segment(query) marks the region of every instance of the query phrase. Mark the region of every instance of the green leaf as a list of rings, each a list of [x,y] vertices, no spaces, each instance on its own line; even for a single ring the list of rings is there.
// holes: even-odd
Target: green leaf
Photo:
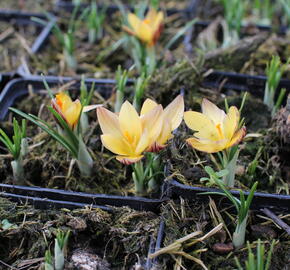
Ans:
[[[15,113],[30,121],[35,124],[50,135],[72,154],[76,159],[77,157],[77,147],[71,143],[62,136],[57,132],[49,126],[49,125],[39,118],[33,115],[29,115],[17,109],[13,108],[10,107],[9,109]]]

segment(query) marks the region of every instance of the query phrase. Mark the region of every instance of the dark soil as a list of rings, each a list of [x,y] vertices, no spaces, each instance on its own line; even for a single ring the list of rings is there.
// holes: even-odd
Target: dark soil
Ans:
[[[46,11],[51,11],[53,8],[53,2],[54,4],[55,0],[36,0],[38,1],[32,0],[10,0],[8,1],[1,1],[0,4],[0,9],[18,10],[28,12],[34,12],[38,13]]]
[[[202,231],[202,234],[197,237],[203,236],[219,224],[222,218],[228,227],[224,227],[220,232],[209,238],[192,246],[182,249],[187,253],[203,261],[208,269],[236,269],[234,258],[236,256],[243,265],[247,256],[247,249],[233,250],[226,248],[230,246],[231,240],[230,236],[235,229],[233,219],[236,213],[229,208],[224,207],[211,201],[211,203],[190,202],[182,200],[178,204],[171,201],[162,208],[162,214],[165,225],[165,230],[164,247],[189,234],[198,231]],[[290,238],[284,230],[277,228],[273,222],[266,219],[262,213],[252,212],[249,219],[249,223],[247,227],[246,241],[252,243],[259,238],[266,244],[266,252],[269,248],[269,243],[274,239],[280,241],[275,245],[270,270],[286,270],[290,265],[289,257],[290,255],[289,242]],[[177,261],[183,265],[187,269],[202,269],[199,265],[187,259],[183,258],[179,261],[181,256],[175,255],[171,256],[167,255],[158,256],[159,264],[159,269],[174,269],[174,265],[177,265]],[[285,216],[282,220],[289,223],[289,216]],[[251,246],[256,255],[255,245]],[[206,249],[198,253],[199,249]],[[218,243],[223,249],[217,247]],[[224,254],[219,253],[223,250]]]
[[[133,65],[133,61],[128,51],[121,46],[114,48],[116,44],[125,34],[122,28],[121,16],[118,11],[110,18],[106,18],[104,25],[104,30],[105,34],[101,40],[97,40],[94,45],[88,42],[88,31],[86,26],[83,22],[78,30],[75,34],[76,38],[75,49],[75,55],[78,64],[76,70],[73,70],[66,65],[62,47],[54,35],[51,36],[49,42],[41,52],[37,53],[35,57],[27,59],[30,72],[33,74],[39,74],[43,73],[47,75],[72,76],[79,74],[84,74],[88,77],[99,78],[114,78],[118,65],[120,65],[124,68],[128,69]],[[184,18],[180,15],[176,14],[166,18],[165,27],[158,45],[156,53],[158,60],[164,60],[172,59],[173,56],[168,52],[164,55],[163,46],[176,34],[179,29],[185,25]],[[179,59],[181,55],[184,56],[183,51],[182,40],[181,38],[177,45],[173,48],[175,57]],[[61,28],[66,29],[68,21],[64,19],[60,24]]]
[[[30,49],[34,41],[37,37],[39,33],[39,29],[33,25],[27,26],[25,27],[16,25],[12,23],[1,22],[0,29],[0,72],[10,72],[15,70],[21,63],[21,59],[22,59],[31,53]]]
[[[88,208],[70,211],[66,209],[60,210],[37,210],[28,205],[18,205],[0,197],[0,269],[7,269],[3,262],[11,266],[23,269],[33,269],[31,267],[37,268],[43,263],[45,251],[49,249],[53,252],[54,244],[54,239],[58,230],[66,231],[71,230],[68,244],[66,261],[65,266],[65,270],[80,269],[130,269],[136,263],[140,263],[144,264],[147,256],[150,242],[156,239],[159,222],[159,217],[150,212],[138,212],[128,208],[114,208],[112,212],[107,212],[97,209]],[[77,266],[76,262],[83,262],[84,257],[90,257],[96,268],[78,268],[86,266],[84,262]],[[6,218],[12,226],[7,229],[3,229],[1,224]]]

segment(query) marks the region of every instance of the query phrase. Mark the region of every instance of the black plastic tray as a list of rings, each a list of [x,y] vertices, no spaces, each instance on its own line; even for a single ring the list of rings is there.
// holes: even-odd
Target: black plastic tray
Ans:
[[[52,190],[48,196],[40,197],[36,195],[45,195],[41,193],[44,189],[40,193],[38,188],[28,188],[28,189],[35,189],[31,193],[23,190],[24,195],[20,195],[19,189],[22,187],[12,186],[0,184],[0,197],[6,198],[17,203],[24,204],[30,203],[34,208],[44,210],[65,209],[69,209],[71,210],[79,208],[83,208],[88,206],[91,208],[98,208],[110,212],[114,212],[114,209],[107,206],[93,204],[83,203],[72,201],[66,201],[63,199],[71,199],[75,200],[75,196],[63,196],[63,191],[61,191],[59,197],[57,194],[58,191]],[[156,240],[152,237],[151,237],[148,250],[148,255],[153,253],[160,249],[162,243],[164,230],[161,228],[164,228],[164,223],[165,222],[161,221],[159,226]],[[157,262],[157,258],[151,259],[150,260],[149,255],[146,260],[145,264],[142,269],[147,270],[151,270],[153,265]],[[15,191],[18,193],[9,193],[5,191]],[[54,195],[52,200],[50,194],[54,194]],[[138,210],[145,210],[143,209],[135,209]],[[22,188],[27,189],[27,187]],[[64,191],[65,193],[69,192]]]
[[[21,78],[15,79],[7,83],[0,95],[0,121],[4,120],[7,115],[8,115],[9,107],[13,105],[16,100],[28,95],[28,87],[30,84],[35,92],[45,89],[43,82],[43,78],[39,76],[31,76],[25,79]],[[94,81],[95,86],[98,91],[104,98],[108,98],[112,92],[112,89],[115,84],[115,80],[105,79],[101,80],[93,79],[86,79],[85,82],[89,88]],[[52,87],[56,86],[62,83],[67,83],[71,81],[75,80],[74,88],[75,87],[79,88],[80,84],[80,80],[67,77],[59,77],[47,76],[45,78],[49,86]]]
[[[2,90],[6,84],[15,74],[13,73],[6,72],[4,73],[0,73],[0,94]]]
[[[38,209],[48,210],[49,209],[60,209],[62,208],[73,209],[86,207],[89,204],[74,202],[58,200],[53,200],[46,198],[41,198],[34,196],[22,195],[11,193],[0,191],[0,197],[3,197],[15,202],[23,204],[29,203],[30,204],[34,207]],[[94,208],[99,208],[103,210],[110,211],[111,211],[111,208],[105,206],[101,206],[93,204],[92,204],[88,206]]]
[[[166,195],[171,198],[178,198],[179,196],[190,200],[194,200],[207,201],[209,196],[205,195],[201,195],[201,193],[206,192],[215,192],[221,190],[214,188],[201,187],[184,185],[173,179],[165,183],[167,193]],[[251,205],[251,209],[258,210],[265,207],[271,209],[280,211],[284,211],[289,213],[290,209],[290,195],[271,194],[259,192],[255,192],[252,204]],[[228,204],[228,200],[223,196],[214,194],[210,195],[213,199],[225,198],[222,203]],[[231,190],[231,193],[239,198],[239,191],[235,190]],[[249,194],[249,192],[244,192],[245,196]]]
[[[203,85],[205,87],[214,88],[218,88],[223,81],[223,89],[230,89],[239,92],[249,91],[253,95],[258,97],[263,98],[264,94],[265,85],[267,80],[267,76],[258,76],[229,72],[218,71],[214,71],[204,78]],[[286,93],[285,98],[290,91],[290,79],[281,79],[277,89],[286,88]]]
[[[61,190],[36,187],[17,186],[0,184],[0,188],[7,193],[19,194],[18,195],[43,198],[54,200],[67,201],[86,204],[108,205],[115,206],[128,206],[137,210],[144,210],[158,212],[159,207],[163,200],[157,199],[149,199],[141,197],[129,196],[118,196],[102,194],[93,194]],[[7,115],[10,107],[20,98],[28,94],[28,85],[31,85],[35,92],[44,89],[43,78],[35,76],[33,78],[27,79],[14,79],[7,84],[0,95],[0,121],[4,119]],[[108,98],[111,94],[115,84],[115,80],[101,80],[87,79],[85,82],[88,87],[94,82],[96,91],[98,91],[104,98]],[[70,78],[45,77],[47,82],[50,87],[56,86],[61,83],[65,83],[74,80]],[[76,81],[72,87],[75,87],[79,88],[80,81]]]
[[[37,201],[49,201],[64,202],[80,207],[87,205],[91,205],[95,206],[99,208],[107,206],[113,206],[117,207],[128,206],[135,210],[144,211],[142,210],[158,213],[161,204],[164,200],[154,199],[149,199],[141,197],[121,196],[101,194],[93,194],[81,192],[68,191],[59,189],[53,189],[37,187],[20,186],[16,185],[0,184],[0,188],[1,194],[13,194],[25,199],[26,197],[31,198],[37,198]]]
[[[39,27],[39,33],[35,40],[34,41],[30,49],[32,53],[37,53],[43,46],[48,38],[52,28],[54,22],[52,21],[48,22],[46,26],[44,26],[41,24],[37,22],[32,20],[32,18],[38,18],[43,20],[47,20],[47,17],[43,14],[35,13],[21,12],[9,10],[6,10],[0,9],[0,21],[10,22],[12,24],[21,25],[25,26],[26,25],[33,25],[37,26],[38,29]],[[10,70],[11,73],[7,73],[6,75],[12,77],[15,75],[17,70]]]
[[[75,6],[72,2],[71,0],[57,0],[55,4],[55,13],[58,13],[62,11],[60,10],[65,10],[71,12],[72,12]],[[184,14],[187,16],[189,16],[191,12],[191,8],[187,7],[183,9],[179,9],[171,8],[165,10],[166,14],[169,16],[177,13]],[[119,9],[117,5],[109,5],[106,10],[107,14],[110,15],[115,13],[119,11]],[[126,8],[132,11],[135,9],[132,6],[126,5],[125,5]],[[81,8],[85,8],[89,6],[89,4],[81,4]],[[104,7],[103,6],[101,3],[97,6],[100,8]]]
[[[197,21],[194,25],[192,29],[194,29],[194,31],[198,33],[205,29],[205,28],[209,26],[212,21]],[[267,26],[256,24],[250,24],[247,26],[242,26],[242,33],[246,28],[251,26],[255,27],[261,31],[268,32],[270,32],[274,30],[271,26]],[[280,35],[284,35],[286,34],[289,27],[285,26],[281,26],[275,31]]]

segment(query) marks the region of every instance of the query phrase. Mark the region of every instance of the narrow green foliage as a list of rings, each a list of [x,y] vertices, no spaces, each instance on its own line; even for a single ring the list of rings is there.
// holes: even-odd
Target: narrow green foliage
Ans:
[[[137,111],[139,110],[141,105],[141,101],[144,95],[144,92],[148,83],[149,79],[149,77],[146,77],[146,75],[144,73],[136,80],[134,88],[135,88],[135,92],[134,96],[133,105],[136,109]]]
[[[99,10],[96,2],[92,1],[89,9],[89,13],[87,17],[86,16],[86,21],[89,32],[88,37],[91,44],[95,43],[97,39],[98,40],[102,38],[104,30],[103,29],[103,25],[105,18],[106,13],[106,9],[105,7],[100,10]]]
[[[166,44],[164,48],[167,50],[171,49],[179,40],[180,42],[180,40],[188,31],[192,31],[192,26],[196,23],[197,19],[195,18],[188,22],[187,22],[185,26],[179,29],[179,31],[172,37],[170,39]]]
[[[62,47],[63,53],[65,57],[66,62],[69,68],[74,69],[78,68],[77,67],[77,62],[75,57],[76,39],[75,33],[78,28],[79,28],[80,22],[84,20],[83,19],[87,17],[88,9],[86,9],[82,12],[80,16],[78,16],[79,10],[80,12],[80,7],[81,1],[77,1],[76,5],[74,5],[74,8],[69,21],[68,26],[66,30],[62,30],[59,25],[55,21],[52,30],[52,32]],[[51,20],[51,16],[47,13],[47,17]],[[37,21],[43,24],[46,24],[46,22]]]
[[[267,25],[267,26],[271,25],[272,20],[274,12],[275,5],[269,0],[255,0],[254,3],[253,7],[252,5],[252,1],[248,1],[248,6],[252,9],[254,14],[257,18],[256,24]]]
[[[88,176],[91,174],[92,164],[93,163],[91,158],[82,139],[80,126],[78,124],[75,130],[71,129],[64,119],[60,116],[58,112],[53,109],[50,105],[48,108],[55,118],[61,128],[61,132],[54,128],[50,125],[38,117],[31,114],[27,114],[19,110],[14,108],[10,108],[10,110],[28,120],[35,124],[50,135],[54,139],[63,146],[66,150],[70,152],[71,154],[76,160],[82,175],[84,176]]]
[[[157,176],[163,175],[163,168],[159,160],[159,156],[153,153],[146,153],[146,159],[145,164],[143,161],[139,161],[133,164],[132,163],[133,174],[132,172],[132,177],[134,181],[135,187],[135,191],[136,195],[143,196],[155,191],[158,191],[159,187],[159,178],[161,178]]]
[[[217,178],[217,175],[211,167],[207,166],[206,165],[205,170],[207,172],[211,179],[215,181],[215,182],[223,192],[206,192],[201,194],[216,194],[224,196],[228,198],[232,202],[236,209],[237,213],[237,222],[236,229],[233,235],[233,243],[236,248],[240,247],[244,244],[245,238],[245,234],[247,222],[248,214],[254,195],[256,189],[259,182],[254,183],[246,199],[244,195],[243,191],[240,190],[239,194],[241,195],[239,199],[230,193],[225,185],[224,185],[222,180]]]
[[[44,264],[45,270],[54,270],[53,261],[53,257],[50,250],[47,250],[45,253],[45,257],[44,262],[45,260]]]
[[[116,98],[114,110],[115,112],[119,112],[122,105],[124,101],[125,89],[127,84],[128,78],[128,71],[126,70],[122,70],[121,66],[118,66],[118,68],[116,74]]]
[[[11,164],[13,171],[13,175],[14,179],[18,184],[22,184],[24,180],[23,157],[26,155],[28,146],[27,147],[26,132],[26,120],[22,118],[21,127],[18,122],[14,117],[13,119],[13,130],[14,134],[10,140],[9,136],[3,131],[5,130],[0,129],[0,140],[6,147],[9,152],[13,157],[14,160],[11,163]]]
[[[251,246],[249,242],[247,242],[248,256],[248,257],[245,263],[245,268],[242,267],[237,257],[235,257],[236,265],[237,263],[238,270],[269,270],[270,268],[271,261],[273,250],[275,244],[275,240],[272,241],[267,256],[265,250],[265,245],[261,243],[261,239],[258,239],[256,257],[252,250]]]
[[[95,86],[95,82],[92,83],[90,91],[89,92],[85,83],[85,76],[83,75],[81,80],[80,93],[80,100],[83,107],[90,105],[94,92]],[[80,124],[79,126],[83,135],[86,134],[89,129],[89,121],[87,113],[82,111],[80,118]]]
[[[274,115],[281,104],[283,99],[286,92],[285,90],[280,90],[276,104],[275,103],[274,98],[275,100],[275,95],[280,81],[283,75],[287,68],[287,66],[290,62],[290,58],[287,63],[283,64],[281,62],[280,57],[275,55],[272,58],[267,64],[265,72],[267,77],[267,80],[264,95],[264,102],[272,112],[272,115]]]
[[[11,140],[6,133],[0,127],[0,139],[1,141],[6,147],[15,160],[19,159],[21,154],[21,150],[22,140],[26,138],[26,120],[22,119],[21,127],[18,122],[14,117],[13,119],[13,128],[14,134]]]
[[[64,231],[59,230],[56,236],[55,243],[54,252],[55,270],[63,270],[64,268],[64,263],[65,257],[67,252],[66,252],[70,231],[67,231],[67,233],[62,232]]]
[[[225,48],[237,43],[238,41],[243,19],[245,14],[245,1],[235,0],[227,1],[229,0],[220,0],[220,2],[223,6],[224,10],[224,15],[226,23],[226,25],[223,25],[223,37],[224,35],[222,47]]]

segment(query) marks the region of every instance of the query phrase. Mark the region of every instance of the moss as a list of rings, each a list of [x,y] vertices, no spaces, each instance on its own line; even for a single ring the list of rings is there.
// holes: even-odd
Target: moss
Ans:
[[[18,205],[0,197],[0,220],[8,218],[9,222],[17,226],[17,228],[0,231],[0,259],[9,264],[16,267],[24,260],[31,259],[35,259],[44,256],[45,251],[49,248],[53,249],[54,238],[58,229],[65,231],[72,230],[68,247],[68,264],[72,253],[77,249],[89,249],[101,257],[105,257],[111,265],[112,269],[120,269],[121,266],[127,269],[137,261],[136,253],[144,261],[147,256],[150,239],[156,238],[158,226],[160,220],[156,215],[150,212],[140,212],[127,208],[114,208],[113,212],[109,213],[98,209],[77,209],[72,211],[66,210],[37,210],[28,205]],[[81,228],[74,223],[77,219],[78,222],[82,221],[86,226]]]

